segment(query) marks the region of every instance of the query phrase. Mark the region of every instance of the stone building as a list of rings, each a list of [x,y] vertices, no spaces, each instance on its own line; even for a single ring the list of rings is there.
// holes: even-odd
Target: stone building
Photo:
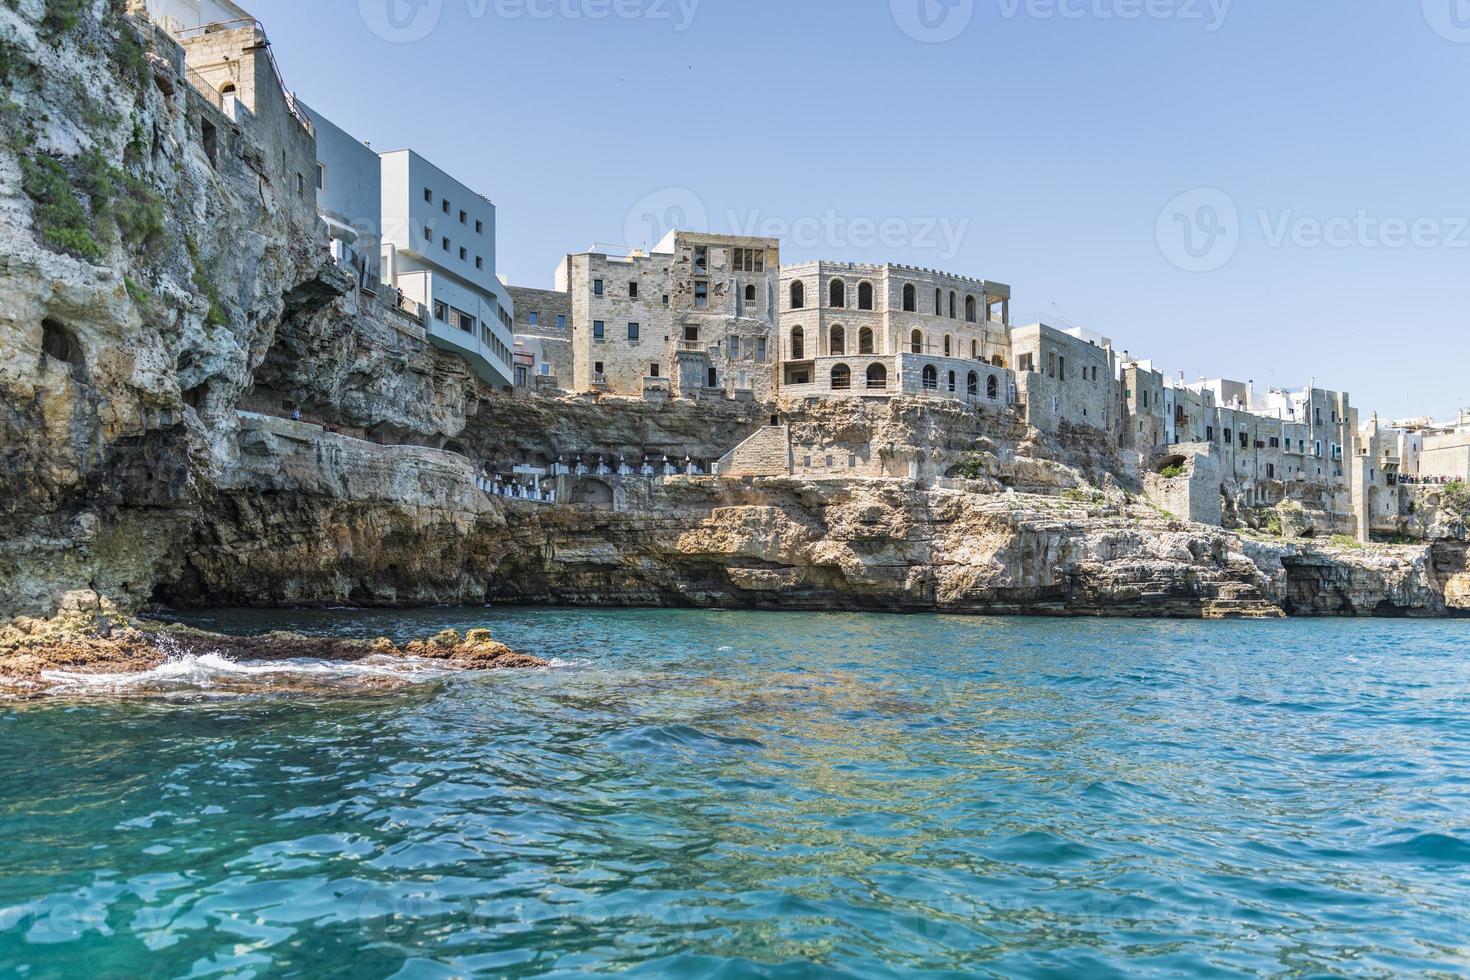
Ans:
[[[1061,330],[1040,323],[1010,330],[1010,348],[1014,361],[1020,402],[1024,405],[1027,422],[1044,431],[1056,431],[1063,422],[1101,430],[1121,441],[1122,429],[1120,406],[1119,359],[1109,338],[1081,328]]]
[[[246,133],[256,146],[273,148],[267,155],[253,149],[249,164],[262,178],[262,193],[273,193],[308,222],[316,206],[316,143],[314,125],[287,88],[276,65],[264,27],[245,10],[229,0],[128,0],[128,11],[144,15],[172,36],[184,52],[186,78],[219,114],[204,112],[197,122],[203,151],[213,166],[219,166],[222,143],[232,135],[228,129]]]
[[[512,286],[508,286],[514,305],[514,385],[521,388],[561,390],[571,385],[573,376],[572,320],[570,296],[567,292]]]
[[[947,398],[1002,408],[1015,402],[1014,376],[1008,367],[1011,355],[1007,322],[1010,286],[911,266],[858,264],[821,261],[788,266],[781,269],[779,383],[783,397],[879,397],[917,395]]]
[[[556,269],[554,291],[533,291],[537,308],[566,310],[570,326],[570,366],[559,384],[570,391],[638,397],[723,397],[765,401],[774,398],[776,292],[779,273],[779,241],[772,239],[673,231],[650,252],[615,254],[593,250],[570,255]],[[547,347],[544,323],[532,328],[528,312],[517,327],[524,351],[536,346],[562,372],[560,348]]]

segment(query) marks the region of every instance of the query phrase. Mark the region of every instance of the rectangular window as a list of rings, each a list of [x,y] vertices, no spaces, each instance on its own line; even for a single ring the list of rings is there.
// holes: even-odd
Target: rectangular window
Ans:
[[[637,282],[630,282],[628,285],[628,294],[630,298],[638,298],[638,291],[639,287]]]
[[[483,222],[479,220],[475,220],[475,232],[478,234],[483,234]]]
[[[539,319],[539,312],[533,311],[528,314],[528,321],[529,325],[534,326],[538,325]]]
[[[602,279],[594,279],[593,288],[594,295],[599,297],[604,295],[604,283]]]
[[[566,323],[566,319],[565,315],[557,315],[556,320],[556,325],[559,330],[565,329]]]
[[[423,191],[424,201],[427,203],[433,203],[433,193],[431,189],[425,188]]]
[[[733,360],[738,359],[740,355],[740,338],[734,334],[729,337],[729,358]]]
[[[436,300],[433,303],[433,313],[434,319],[443,322],[447,322],[448,316],[448,307],[444,302]]]
[[[306,194],[306,182],[304,176],[298,172],[297,176],[298,188],[298,194],[304,197]]]
[[[434,239],[434,235],[432,229],[426,225],[423,229],[423,236],[427,244],[431,246]]]
[[[442,250],[446,252],[450,250],[451,246],[450,240],[445,236],[442,240]]]
[[[605,334],[605,326],[604,321],[596,320],[593,324],[593,338],[597,341],[603,341]]]
[[[317,166],[316,186],[318,190],[326,190],[326,169],[325,165],[319,162]]]
[[[706,308],[708,305],[708,283],[703,281],[697,281],[694,285],[694,303],[696,308]]]
[[[483,270],[483,258],[479,256],[475,256],[475,265],[477,270]]]
[[[461,210],[459,213],[459,220],[461,224],[467,224],[468,217],[465,211]]]
[[[637,322],[629,322],[627,328],[628,341],[633,342],[637,342],[640,338],[640,324]]]
[[[650,363],[649,372],[649,378],[659,378],[660,374],[660,365],[657,363]]]
[[[694,246],[694,271],[697,273],[703,273],[708,271],[708,246]]]
[[[461,261],[466,261],[468,257],[467,249],[464,247],[459,247],[459,257]]]
[[[594,374],[600,378],[605,374],[603,362],[594,362]]]
[[[451,214],[451,207],[450,203],[447,199],[442,201],[442,212],[445,214]]]
[[[764,363],[767,358],[767,341],[765,337],[757,338],[756,357],[756,362]]]

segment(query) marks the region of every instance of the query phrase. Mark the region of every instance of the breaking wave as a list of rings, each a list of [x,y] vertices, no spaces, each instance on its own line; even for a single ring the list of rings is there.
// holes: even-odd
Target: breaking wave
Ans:
[[[57,693],[124,693],[197,692],[227,694],[282,690],[354,687],[370,688],[437,681],[458,673],[435,661],[410,658],[371,657],[354,663],[303,658],[274,661],[235,661],[216,654],[177,657],[149,671],[129,673],[86,673],[57,670],[44,672],[41,677]]]

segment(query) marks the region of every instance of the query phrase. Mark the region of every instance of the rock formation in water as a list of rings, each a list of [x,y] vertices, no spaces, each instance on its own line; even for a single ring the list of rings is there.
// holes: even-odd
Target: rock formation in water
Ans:
[[[330,260],[312,202],[273,164],[279,152],[251,130],[230,127],[188,83],[172,43],[109,5],[21,3],[0,9],[0,390],[0,617],[45,616],[112,603],[129,612],[147,601],[265,605],[315,603],[403,604],[492,601],[1104,615],[1271,616],[1286,614],[1440,615],[1470,611],[1463,521],[1425,517],[1433,545],[1355,548],[1267,533],[1183,524],[1145,502],[1140,473],[1084,430],[1044,437],[1017,420],[920,401],[794,405],[513,396],[487,388],[455,357],[440,353],[355,296],[352,282]],[[769,422],[778,413],[798,444],[914,461],[924,479],[684,478],[619,487],[616,510],[600,499],[552,507],[493,498],[475,487],[477,465],[718,457]],[[288,403],[301,406],[310,422],[271,417]]]

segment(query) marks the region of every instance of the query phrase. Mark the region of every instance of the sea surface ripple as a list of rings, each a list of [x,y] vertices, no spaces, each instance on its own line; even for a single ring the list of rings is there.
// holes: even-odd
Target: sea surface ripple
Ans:
[[[214,681],[250,673],[240,665],[197,663],[172,668],[163,698],[126,689],[0,707],[0,977],[621,977],[1466,976],[1470,956],[1470,625],[1439,622],[1156,623],[692,612],[443,609],[417,612],[207,613],[191,619],[204,627],[398,637],[487,625],[513,647],[556,659],[554,669],[471,675],[409,670],[405,683],[343,691],[252,695]]]

